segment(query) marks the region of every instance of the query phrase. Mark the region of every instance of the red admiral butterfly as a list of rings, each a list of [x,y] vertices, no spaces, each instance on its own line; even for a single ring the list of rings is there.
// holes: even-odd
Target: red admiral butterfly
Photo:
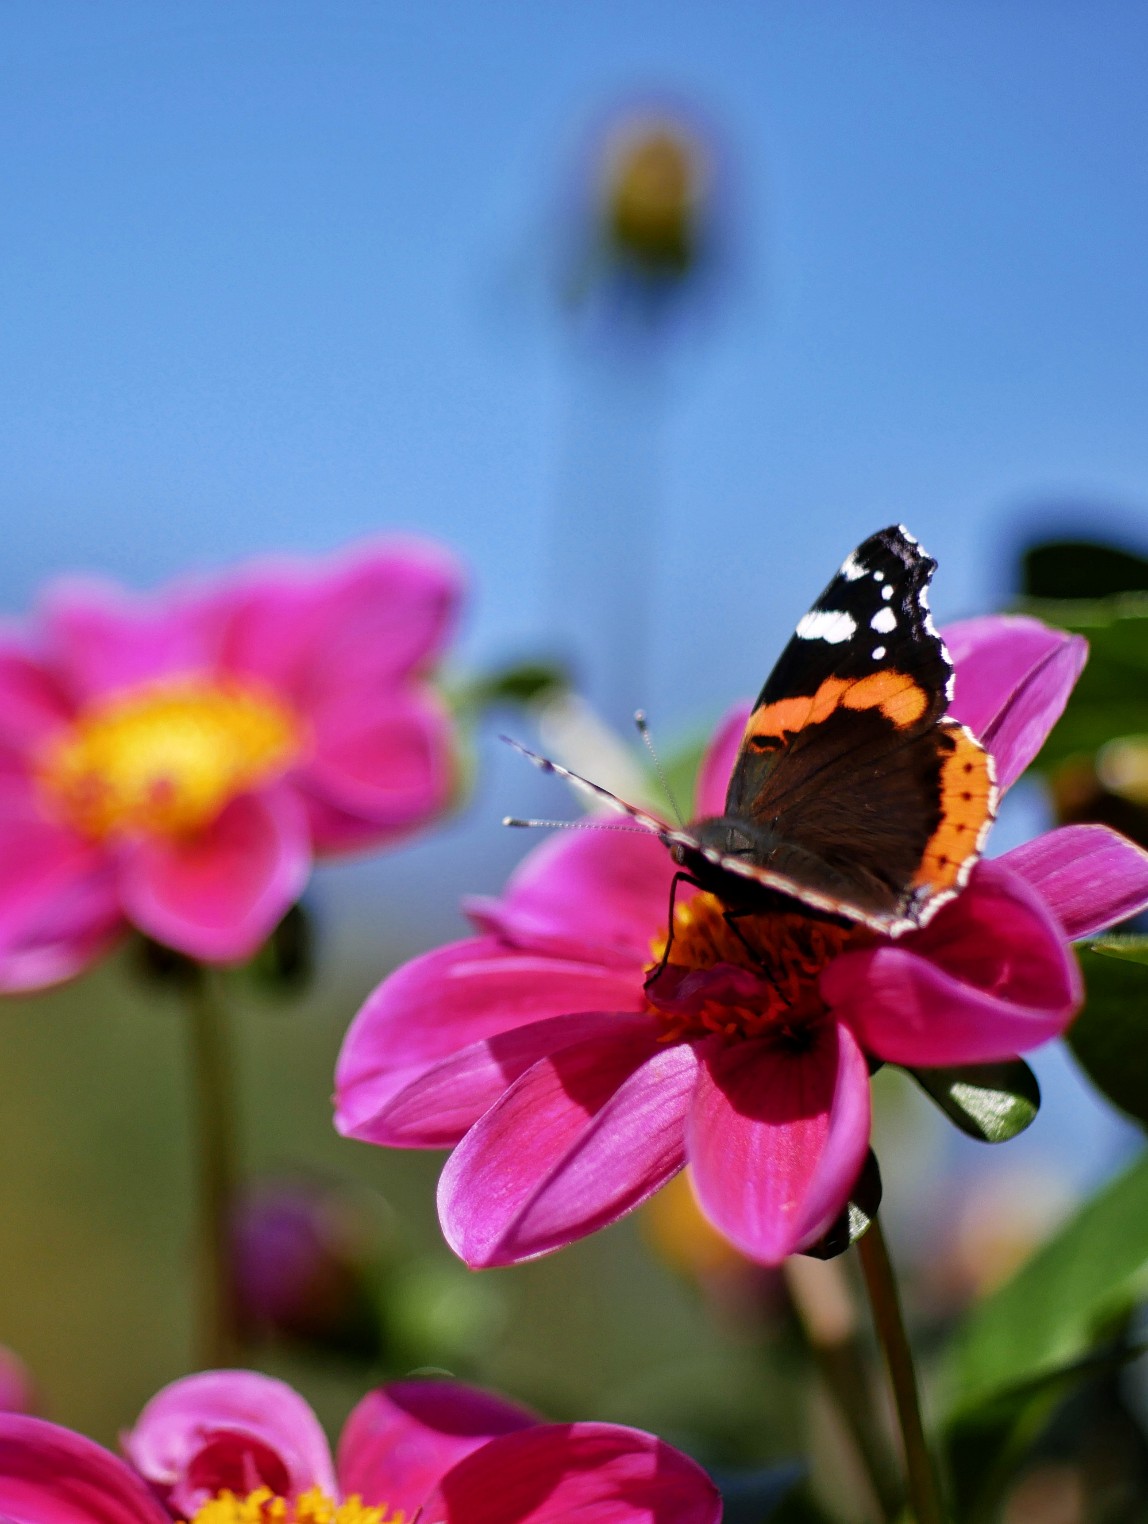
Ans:
[[[588,788],[662,839],[682,871],[680,877],[717,897],[733,917],[800,905],[812,912],[894,937],[922,925],[963,886],[981,851],[998,800],[991,757],[963,724],[944,718],[953,689],[953,665],[928,613],[927,588],[937,564],[902,526],[893,526],[869,537],[851,554],[797,627],[754,705],[733,769],[723,813],[680,830],[545,758],[526,753],[536,764]]]

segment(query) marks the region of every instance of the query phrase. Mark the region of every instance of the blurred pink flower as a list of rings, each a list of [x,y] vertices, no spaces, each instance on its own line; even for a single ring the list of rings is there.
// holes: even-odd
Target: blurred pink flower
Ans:
[[[1079,975],[1068,941],[1117,922],[1148,902],[1148,854],[1103,827],[1057,830],[975,869],[967,887],[924,928],[892,942],[793,915],[771,917],[775,977],[767,981],[720,918],[721,906],[707,894],[678,898],[671,963],[647,991],[642,984],[664,945],[672,861],[656,838],[605,831],[558,834],[526,857],[501,900],[472,902],[469,913],[482,935],[418,958],[383,982],[356,1016],[337,1068],[337,1128],[346,1135],[388,1146],[455,1148],[439,1182],[439,1216],[449,1244],[472,1267],[514,1263],[555,1249],[628,1213],[689,1162],[701,1208],[714,1225],[745,1254],[768,1265],[818,1241],[844,1208],[870,1146],[869,1056],[911,1066],[949,1066],[1010,1058],[1062,1032],[1081,1001]],[[952,715],[968,723],[993,753],[1002,789],[1016,781],[1060,713],[1086,657],[1085,643],[1028,619],[985,619],[954,626],[946,635],[957,669]],[[700,768],[698,814],[719,814],[747,712],[744,707],[723,722]]]
[[[314,856],[385,845],[427,822],[448,803],[453,783],[452,724],[426,679],[452,631],[462,581],[448,555],[424,543],[372,544],[324,565],[286,561],[257,566],[211,584],[178,586],[151,597],[134,597],[107,583],[65,582],[50,588],[36,619],[0,634],[0,990],[36,988],[75,974],[99,956],[130,922],[159,942],[204,962],[225,963],[250,957],[302,891]]]
[[[722,1511],[717,1489],[697,1464],[649,1434],[605,1423],[550,1424],[492,1394],[451,1381],[404,1381],[370,1392],[348,1417],[334,1461],[319,1422],[302,1397],[280,1381],[250,1371],[215,1371],[180,1379],[153,1398],[123,1442],[127,1463],[78,1434],[41,1420],[0,1416],[0,1516],[46,1524],[168,1524],[171,1516],[205,1524],[246,1524],[262,1518],[296,1524],[391,1524],[417,1516],[447,1524],[557,1524],[576,1515],[624,1524],[717,1524]]]
[[[0,1346],[0,1412],[27,1414],[35,1411],[38,1404],[35,1386],[25,1364],[15,1353],[5,1346]]]

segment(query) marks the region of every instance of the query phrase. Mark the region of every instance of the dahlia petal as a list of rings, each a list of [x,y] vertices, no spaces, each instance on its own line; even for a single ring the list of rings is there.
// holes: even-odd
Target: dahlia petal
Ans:
[[[303,890],[310,868],[310,847],[302,808],[284,789],[235,797],[210,826],[185,839],[148,838],[135,843],[125,855],[121,870],[121,897],[128,917],[151,937],[196,959],[212,963],[231,963],[252,956]]]
[[[493,1438],[537,1425],[538,1417],[496,1395],[454,1381],[414,1380],[394,1383],[369,1393],[350,1414],[340,1439],[336,1469],[342,1496],[358,1495],[368,1504],[385,1502],[389,1516],[396,1512],[413,1519],[427,1495],[453,1466]]]
[[[386,1108],[407,1089],[451,1056],[498,1035],[576,1011],[641,1011],[644,1001],[640,978],[598,965],[520,952],[493,938],[468,940],[435,950],[401,967],[376,988],[352,1023],[343,1044],[336,1071],[336,1127],[342,1134],[376,1142],[376,1125],[386,1132]]]
[[[1003,854],[999,861],[1032,885],[1053,912],[1070,941],[1091,936],[1133,916],[1148,906],[1148,853],[1128,839],[1102,825],[1072,825],[1050,831]]]
[[[720,1496],[713,1482],[696,1463],[653,1435],[615,1425],[582,1423],[563,1425],[541,1425],[496,1438],[452,1468],[424,1504],[420,1517],[450,1524],[567,1524],[575,1518],[588,1524],[718,1524],[723,1511]]]
[[[0,644],[0,746],[18,755],[26,755],[42,745],[67,726],[72,716],[66,697],[53,673],[15,639]]]
[[[583,1015],[563,1015],[504,1032],[471,1045],[428,1068],[389,1101],[371,1120],[369,1135],[359,1132],[361,1138],[384,1146],[428,1148],[453,1147],[519,1076],[535,1063],[587,1039],[616,1035],[620,1018],[618,1012],[596,1012]]]
[[[695,814],[699,819],[723,814],[726,795],[735,760],[747,725],[752,705],[739,703],[722,720],[703,757],[699,770],[695,792]]]
[[[45,599],[44,618],[47,645],[67,681],[71,698],[77,702],[88,702],[128,688],[178,676],[189,676],[211,668],[215,654],[215,628],[205,601],[169,595],[161,602],[132,596],[113,584],[77,579],[55,584]]]
[[[442,549],[425,541],[388,541],[358,550],[317,573],[289,561],[253,572],[230,591],[226,637],[221,662],[227,670],[262,679],[283,692],[307,713],[334,694],[361,695],[373,689],[391,689],[415,671],[426,670],[440,655],[453,630],[463,581],[458,564]]]
[[[35,907],[28,906],[18,929],[10,928],[0,947],[0,994],[41,989],[74,977],[99,960],[119,939],[127,927],[120,908],[112,864],[107,863],[65,885],[57,885],[52,897]]]
[[[471,898],[464,906],[479,930],[503,937],[519,947],[643,969],[651,960],[651,939],[667,925],[669,888],[674,866],[665,848],[651,835],[588,830],[556,833],[528,854],[510,879],[501,899]]]
[[[119,1458],[82,1436],[45,1420],[4,1413],[0,1417],[0,1517],[23,1524],[170,1524],[170,1518],[137,1474]]]
[[[1063,1032],[1081,1001],[1080,972],[1049,907],[1026,881],[996,860],[978,864],[967,888],[924,928],[895,942],[842,954],[821,974],[821,992],[837,1017],[848,1023],[866,1050],[889,1062],[922,1067],[997,1061],[1014,1057]]]
[[[121,923],[110,867],[98,847],[45,817],[29,778],[11,774],[0,780],[0,990],[35,989],[78,971],[99,952]]]
[[[372,841],[391,838],[439,813],[449,802],[454,776],[452,752],[453,726],[448,713],[435,696],[428,692],[376,695],[369,692],[346,696],[337,704],[324,704],[312,719],[313,756],[296,778],[302,790],[346,814],[372,823]],[[342,841],[318,836],[314,837],[317,848],[338,849]]]
[[[1026,616],[989,616],[948,625],[943,634],[956,668],[954,696],[948,713],[970,727],[995,760],[998,784],[1003,792],[1015,781],[1035,757],[1062,711],[1087,659],[1087,643],[1081,636],[1067,634]]]
[[[615,1036],[587,1040],[543,1059],[522,1075],[474,1126],[449,1158],[439,1183],[439,1217],[447,1242],[471,1268],[513,1263],[540,1255],[609,1224],[644,1200],[676,1172],[684,1162],[684,1117],[696,1079],[697,1059],[691,1044],[660,1045],[647,1018],[618,1016]]]
[[[827,1021],[810,1033],[810,1044],[801,1051],[764,1040],[715,1049],[703,1063],[688,1126],[688,1154],[698,1201],[709,1220],[744,1253],[763,1264],[779,1264],[790,1254],[823,1236],[845,1205],[867,1155],[870,1127],[869,1073],[865,1058],[848,1030]]]
[[[277,1494],[290,1496],[315,1486],[334,1496],[335,1474],[326,1437],[310,1406],[287,1384],[256,1372],[240,1370],[207,1371],[175,1381],[152,1398],[122,1443],[128,1459],[178,1517],[189,1518],[208,1499],[226,1488],[242,1496],[264,1484]]]

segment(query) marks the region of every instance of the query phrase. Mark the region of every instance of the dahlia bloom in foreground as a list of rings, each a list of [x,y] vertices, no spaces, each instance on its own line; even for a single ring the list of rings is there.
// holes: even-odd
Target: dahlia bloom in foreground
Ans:
[[[438,548],[411,541],[376,544],[319,566],[287,561],[257,566],[213,584],[180,586],[150,597],[134,597],[109,584],[67,582],[49,589],[37,618],[0,636],[0,990],[38,987],[72,975],[94,960],[131,923],[159,942],[201,961],[227,963],[251,956],[302,891],[314,856],[384,845],[429,820],[447,804],[453,781],[450,720],[425,678],[451,633],[460,592],[459,570]]]
[[[746,1255],[771,1265],[821,1239],[844,1208],[866,1157],[870,1131],[869,1057],[910,1066],[948,1066],[1009,1059],[1063,1032],[1080,1004],[1080,980],[1069,942],[1116,923],[1148,903],[1148,854],[1104,827],[1058,829],[974,869],[967,887],[925,926],[894,941],[789,913],[743,921],[772,963],[769,979],[721,918],[721,907],[709,894],[679,894],[670,963],[647,991],[643,983],[665,946],[672,860],[656,838],[610,831],[557,834],[526,857],[501,900],[470,905],[480,936],[428,954],[397,971],[377,989],[351,1026],[337,1070],[337,1127],[346,1135],[394,1147],[454,1147],[438,1188],[440,1218],[449,1244],[472,1267],[509,1264],[547,1252],[608,1224],[643,1201],[689,1162],[702,1210]],[[945,636],[957,670],[951,714],[971,727],[994,757],[999,785],[1006,790],[1032,759],[1064,705],[1086,657],[1085,643],[1026,618],[989,618],[956,625]],[[719,814],[748,711],[743,708],[723,723],[701,767],[696,808],[700,816]]]
[[[718,1491],[700,1467],[670,1446],[641,1431],[600,1423],[550,1424],[490,1393],[449,1381],[403,1381],[371,1392],[348,1417],[334,1462],[318,1420],[299,1394],[277,1380],[249,1371],[216,1371],[184,1378],[158,1393],[123,1440],[127,1463],[78,1434],[44,1421],[0,1414],[0,1516],[20,1524],[169,1524],[172,1517],[200,1524],[414,1524],[554,1524],[575,1516],[611,1524],[717,1524],[722,1514]]]

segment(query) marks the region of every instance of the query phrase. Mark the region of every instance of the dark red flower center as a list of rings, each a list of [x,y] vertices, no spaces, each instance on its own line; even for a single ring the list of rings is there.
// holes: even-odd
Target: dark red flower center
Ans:
[[[667,1041],[718,1035],[737,1040],[770,1036],[796,1043],[827,1011],[819,989],[819,974],[840,952],[869,938],[862,929],[837,925],[800,912],[770,913],[732,918],[720,901],[705,892],[675,906],[672,940],[668,959],[659,972],[669,933],[663,933],[652,945],[653,961],[647,971],[646,995],[651,1010],[664,1019]]]

